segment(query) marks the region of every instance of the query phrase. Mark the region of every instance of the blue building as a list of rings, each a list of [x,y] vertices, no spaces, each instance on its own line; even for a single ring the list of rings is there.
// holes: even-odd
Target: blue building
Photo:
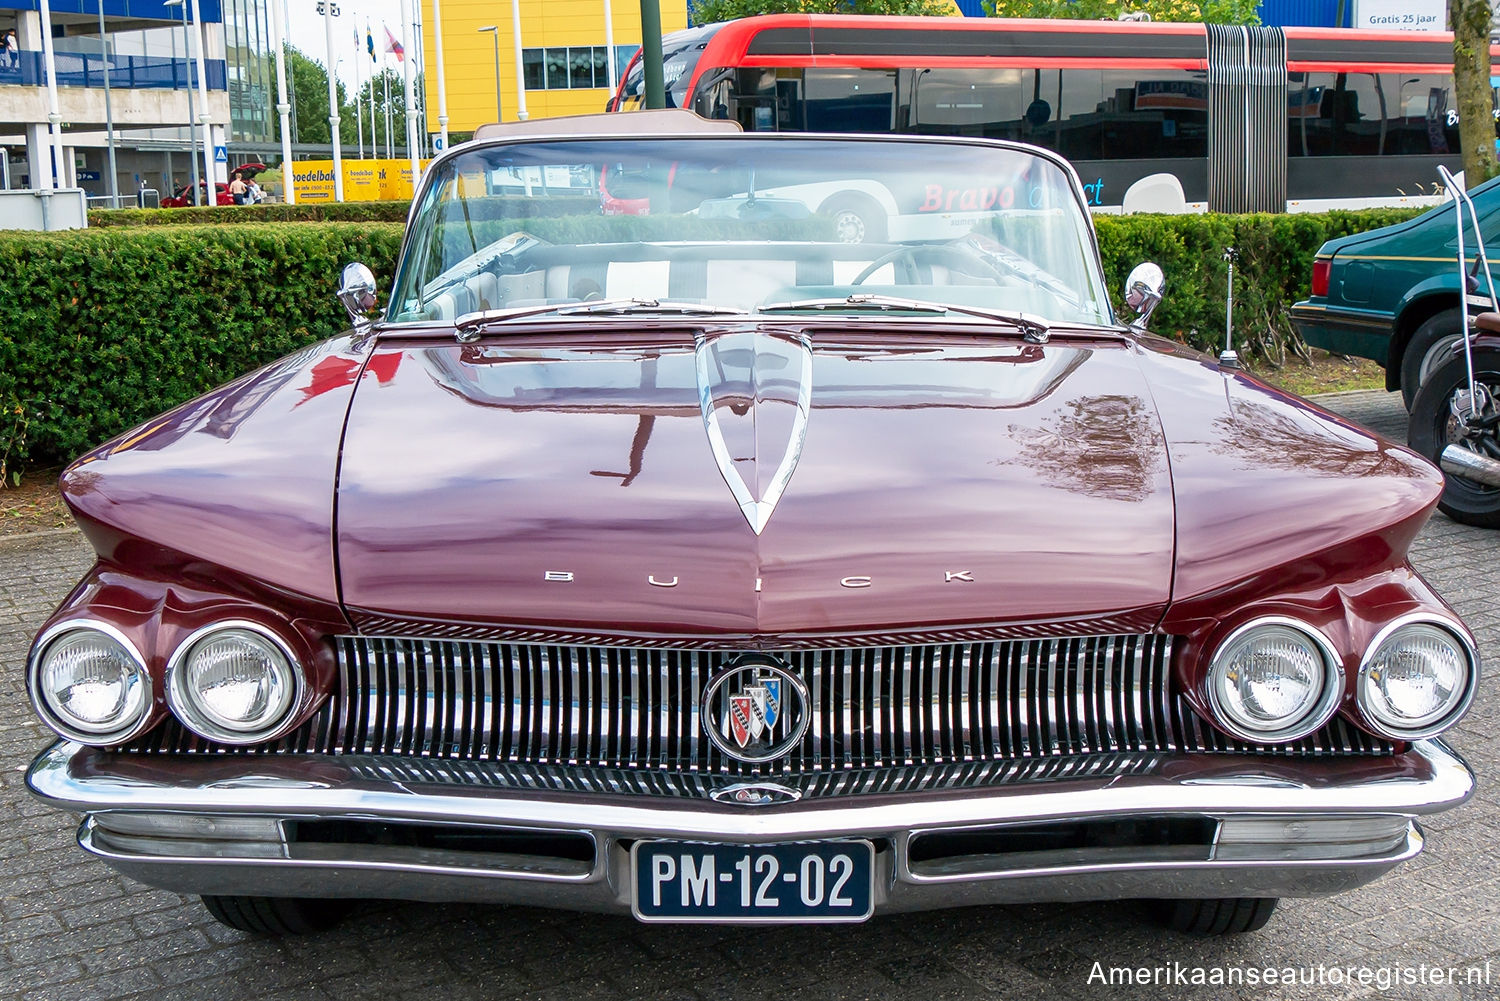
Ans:
[[[108,194],[106,117],[114,118],[118,191],[130,199],[141,186],[168,192],[191,180],[190,151],[202,131],[188,128],[206,114],[215,154],[214,179],[225,182],[230,166],[247,158],[235,145],[269,143],[274,139],[270,96],[274,88],[266,0],[197,0],[198,24],[193,22],[193,0],[50,0],[50,24],[43,26],[40,0],[0,0],[0,34],[7,42],[0,54],[0,145],[6,150],[0,184],[11,189],[38,186],[56,169],[64,186],[82,187],[94,198]],[[42,31],[51,32],[64,151],[59,165],[51,149]],[[195,57],[202,38],[207,108],[200,95]],[[110,116],[106,116],[105,69],[108,73]],[[199,142],[198,170],[206,171]]]

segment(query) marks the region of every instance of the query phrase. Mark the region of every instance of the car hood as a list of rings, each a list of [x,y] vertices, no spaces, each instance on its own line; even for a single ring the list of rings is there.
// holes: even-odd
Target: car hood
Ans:
[[[349,412],[338,488],[336,538],[342,596],[354,622],[366,629],[411,629],[413,620],[611,632],[717,636],[840,633],[978,623],[1060,621],[1099,632],[1150,627],[1171,590],[1174,522],[1166,445],[1146,381],[1128,343],[1110,340],[1034,345],[1015,339],[938,334],[897,340],[820,327],[811,339],[798,327],[747,324],[719,329],[662,329],[650,334],[528,334],[476,345],[414,340],[381,342],[369,362],[390,377],[360,384]]]

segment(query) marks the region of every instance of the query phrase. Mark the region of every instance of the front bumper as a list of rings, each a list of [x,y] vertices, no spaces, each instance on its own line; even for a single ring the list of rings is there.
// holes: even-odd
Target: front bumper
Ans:
[[[1143,755],[1044,781],[993,781],[963,765],[914,791],[813,796],[780,805],[735,806],[681,790],[719,785],[715,776],[697,776],[687,785],[605,778],[585,791],[567,791],[551,780],[510,767],[352,756],[183,756],[116,754],[59,742],[38,756],[26,777],[32,792],[53,806],[86,814],[79,843],[113,867],[147,884],[184,893],[510,902],[581,910],[630,912],[629,845],[648,837],[745,845],[865,837],[876,845],[875,910],[889,912],[988,903],[1153,897],[1320,896],[1363,885],[1418,853],[1423,843],[1415,818],[1458,806],[1473,793],[1474,779],[1466,764],[1440,741],[1421,741],[1396,756],[1301,759],[1195,754]]]

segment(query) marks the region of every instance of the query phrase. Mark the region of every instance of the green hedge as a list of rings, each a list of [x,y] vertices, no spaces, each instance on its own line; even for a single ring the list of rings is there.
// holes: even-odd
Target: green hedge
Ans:
[[[63,462],[110,436],[252,368],[348,327],[347,316],[332,294],[342,265],[351,260],[367,261],[388,287],[402,232],[401,225],[289,224],[219,227],[112,228],[61,233],[0,232],[0,463],[8,452],[10,469]]]
[[[1309,294],[1312,256],[1326,240],[1397,223],[1421,213],[1415,209],[1376,209],[1315,214],[1179,215],[1096,216],[1095,221],[1109,287],[1119,316],[1131,316],[1122,303],[1123,281],[1135,264],[1149,260],[1159,264],[1166,274],[1166,296],[1149,323],[1153,331],[1217,353],[1223,343],[1228,271],[1222,253],[1231,245],[1239,251],[1234,280],[1236,342],[1240,350],[1277,359],[1295,339],[1286,308]]]
[[[261,223],[270,222],[376,222],[405,223],[411,200],[294,204],[264,204],[252,206],[224,206],[151,209],[89,209],[88,222],[90,227],[106,227]]]
[[[272,222],[297,222],[406,223],[411,200],[389,201],[197,207],[168,209],[91,209],[88,214],[89,227],[249,224]],[[522,196],[492,196],[470,203],[471,217],[476,220],[517,217],[544,217],[598,212],[598,202],[587,196],[561,195],[542,198],[529,198]]]
[[[115,227],[55,234],[0,232],[0,469],[60,463],[110,436],[233,376],[347,327],[347,318],[332,295],[342,264],[363,259],[388,290],[403,228],[393,223],[284,223],[223,226]],[[1118,297],[1125,275],[1139,261],[1154,260],[1167,272],[1167,296],[1150,324],[1155,331],[1216,351],[1223,338],[1225,267],[1220,254],[1232,244],[1243,254],[1236,270],[1236,329],[1262,354],[1280,351],[1292,335],[1284,313],[1290,302],[1306,295],[1312,255],[1324,240],[1409,218],[1412,211],[1381,210],[1320,215],[1178,216],[1103,216],[1096,219],[1111,294]],[[201,209],[215,218],[267,209]],[[565,219],[534,230],[566,229]]]

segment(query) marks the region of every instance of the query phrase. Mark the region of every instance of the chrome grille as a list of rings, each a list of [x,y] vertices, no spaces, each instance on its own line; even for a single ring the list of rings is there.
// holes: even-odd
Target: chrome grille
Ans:
[[[1185,751],[1309,754],[1390,753],[1390,746],[1338,721],[1293,745],[1251,746],[1225,737],[1203,723],[1169,685],[1172,638],[1148,634],[1066,638],[765,652],[781,658],[810,691],[811,724],[799,745],[779,760],[756,766],[726,757],[703,736],[700,706],[704,685],[739,652],[532,644],[431,639],[340,637],[337,641],[342,686],[310,722],[264,751],[435,758],[554,766],[756,775]],[[157,728],[145,746],[170,751],[221,750],[173,726]]]

